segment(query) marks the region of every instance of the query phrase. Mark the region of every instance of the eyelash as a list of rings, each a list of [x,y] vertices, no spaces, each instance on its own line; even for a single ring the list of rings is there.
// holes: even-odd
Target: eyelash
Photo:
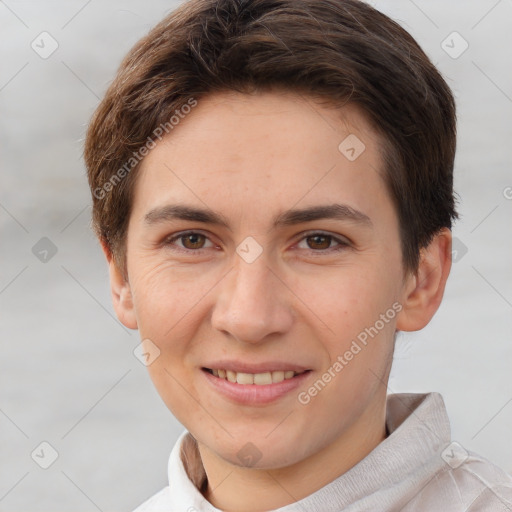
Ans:
[[[299,243],[304,240],[316,236],[321,236],[326,237],[338,244],[337,246],[319,250],[311,249],[305,249],[312,253],[322,254],[339,251],[347,248],[350,246],[349,242],[335,236],[329,233],[318,231],[311,231],[304,233],[297,243]],[[191,235],[199,235],[203,236],[208,240],[210,239],[204,234],[198,231],[188,231],[184,232],[181,232],[168,238],[164,242],[165,247],[173,245],[175,241]],[[196,253],[201,254],[206,250],[211,248],[189,249],[175,246],[177,251],[188,253]]]

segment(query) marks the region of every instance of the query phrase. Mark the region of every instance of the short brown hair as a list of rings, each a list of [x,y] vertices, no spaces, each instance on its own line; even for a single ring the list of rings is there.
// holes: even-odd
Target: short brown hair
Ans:
[[[120,269],[125,273],[125,241],[138,165],[134,158],[159,126],[164,125],[188,103],[215,92],[235,91],[247,93],[279,88],[322,99],[329,104],[341,106],[349,102],[361,108],[383,140],[384,178],[399,218],[404,270],[416,270],[420,251],[441,228],[448,227],[457,216],[453,191],[453,169],[456,140],[455,103],[450,89],[438,71],[410,34],[394,21],[365,3],[355,0],[190,0],[171,13],[136,44],[125,58],[90,123],[85,141],[85,159],[93,200],[93,224],[100,239],[108,247]]]

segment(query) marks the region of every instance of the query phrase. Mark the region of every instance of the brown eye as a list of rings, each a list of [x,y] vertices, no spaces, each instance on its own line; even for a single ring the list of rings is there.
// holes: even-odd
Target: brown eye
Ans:
[[[205,241],[206,237],[204,235],[197,233],[192,233],[185,235],[179,237],[182,241],[183,246],[187,249],[199,249],[203,248]]]
[[[307,242],[309,248],[317,250],[324,250],[330,248],[332,237],[328,235],[316,234],[317,235],[310,236],[306,238]]]
[[[183,254],[193,255],[193,253],[201,254],[204,251],[215,248],[215,244],[211,241],[207,235],[194,231],[187,231],[174,234],[163,241],[163,243],[168,249],[180,252]]]
[[[337,251],[343,251],[351,246],[350,242],[345,237],[332,235],[324,232],[310,232],[304,234],[303,238],[298,242],[297,248],[307,250],[312,254],[321,255],[326,254],[330,254]]]

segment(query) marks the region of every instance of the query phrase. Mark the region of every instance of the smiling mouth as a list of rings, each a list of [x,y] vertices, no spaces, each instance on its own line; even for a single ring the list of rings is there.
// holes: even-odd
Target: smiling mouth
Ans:
[[[292,370],[282,371],[283,370],[257,373],[251,373],[237,372],[229,370],[219,369],[201,368],[205,371],[221,379],[226,380],[232,383],[236,383],[245,385],[249,385],[253,384],[258,385],[267,385],[279,383],[285,380],[289,380],[297,376],[310,371],[308,370],[297,372]]]

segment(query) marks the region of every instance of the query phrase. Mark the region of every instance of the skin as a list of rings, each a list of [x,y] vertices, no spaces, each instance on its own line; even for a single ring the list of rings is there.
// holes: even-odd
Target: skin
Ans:
[[[196,439],[208,480],[205,498],[224,511],[260,511],[278,508],[309,495],[350,469],[385,439],[386,386],[392,362],[395,330],[419,330],[430,321],[441,301],[450,268],[451,232],[444,228],[422,252],[417,271],[404,273],[397,216],[383,180],[378,136],[357,107],[350,105],[334,110],[292,93],[275,91],[250,95],[223,93],[205,97],[145,158],[140,167],[127,236],[127,279],[119,272],[107,247],[113,301],[118,318],[127,327],[140,330],[141,339],[149,339],[160,349],[160,355],[148,368],[156,388],[169,409]],[[312,370],[299,388],[268,405],[236,405],[206,383],[201,368],[211,358],[229,357],[248,362],[275,360],[300,364]],[[306,391],[349,347],[358,334],[374,324],[396,302],[403,309],[306,405],[296,399],[299,392]],[[273,228],[273,218],[287,210],[335,203],[345,204],[369,217],[370,223],[327,218]],[[211,210],[224,216],[229,227],[188,220],[170,219],[147,223],[147,212],[168,204],[182,204]],[[355,134],[365,145],[365,151],[351,162],[337,148],[348,134]],[[235,251],[249,235],[257,241],[263,252],[250,264]],[[250,467],[244,467],[236,454],[250,441],[262,456]],[[200,234],[194,238],[169,238],[189,229]],[[311,236],[318,231],[325,237]]]

